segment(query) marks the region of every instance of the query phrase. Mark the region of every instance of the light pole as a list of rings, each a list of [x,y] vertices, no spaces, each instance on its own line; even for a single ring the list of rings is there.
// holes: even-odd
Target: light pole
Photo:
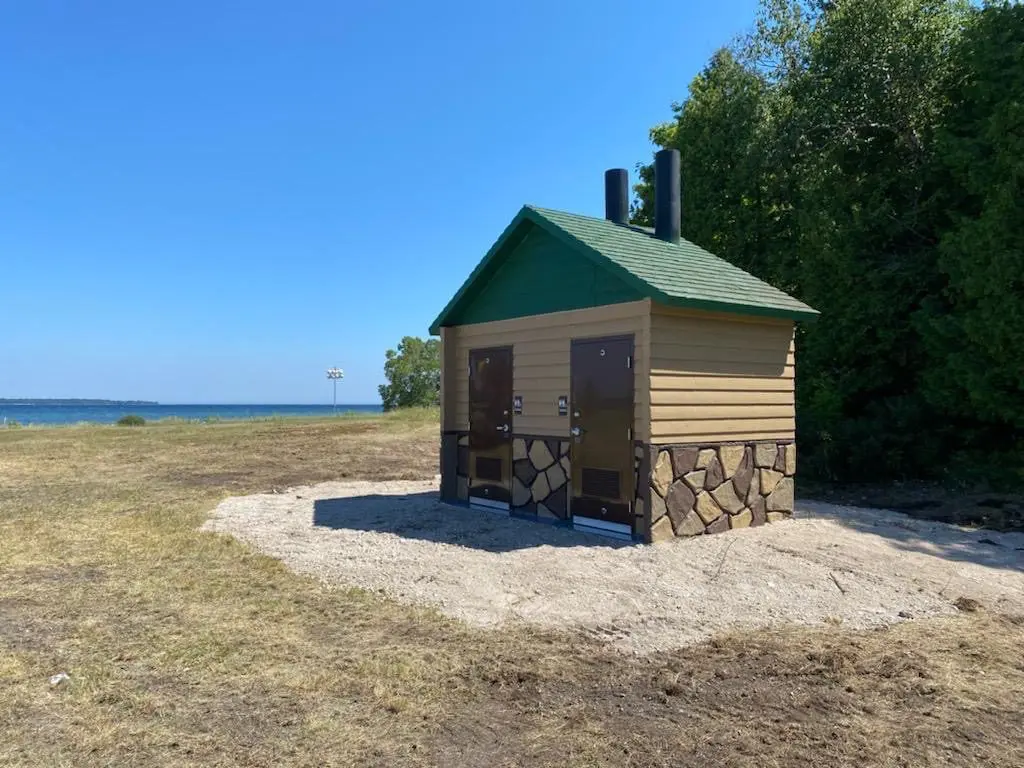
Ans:
[[[326,374],[328,379],[332,381],[333,387],[333,402],[332,411],[336,412],[337,399],[336,395],[337,389],[337,381],[344,378],[344,373],[342,369],[335,367],[327,369]]]

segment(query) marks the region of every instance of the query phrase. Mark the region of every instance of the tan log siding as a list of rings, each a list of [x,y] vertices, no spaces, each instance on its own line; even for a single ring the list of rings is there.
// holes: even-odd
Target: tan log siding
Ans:
[[[655,443],[714,442],[771,439],[793,439],[795,431],[794,388],[795,365],[792,321],[749,319],[725,315],[674,310],[654,305],[650,320],[651,373],[650,379],[651,441]]]
[[[455,367],[456,349],[452,328],[440,328],[442,370],[440,399],[441,409],[441,424],[443,430],[456,430],[456,414],[457,410],[456,401],[457,389],[450,380],[451,374]]]
[[[570,394],[570,343],[572,339],[634,334],[635,354],[635,433],[638,439],[648,439],[649,392],[647,386],[649,379],[647,331],[649,324],[649,301],[638,301],[443,329],[445,345],[456,349],[452,356],[445,354],[445,391],[452,395],[444,401],[451,404],[452,414],[450,429],[468,429],[468,355],[470,349],[503,346],[513,346],[514,393],[524,398],[524,414],[513,418],[513,431],[520,434],[568,437],[569,418],[558,415],[557,397]]]

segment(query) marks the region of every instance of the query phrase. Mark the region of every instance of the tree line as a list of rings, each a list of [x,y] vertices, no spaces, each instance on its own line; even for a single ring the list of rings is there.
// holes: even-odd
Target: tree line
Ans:
[[[1024,479],[1024,103],[1024,6],[1003,2],[979,6],[948,0],[764,0],[751,32],[718,51],[690,84],[686,99],[672,106],[672,118],[649,131],[655,145],[681,151],[684,237],[807,302],[823,313],[817,322],[797,328],[797,412],[802,474],[840,480],[987,474],[992,481]],[[632,217],[637,224],[653,224],[653,165],[641,165]]]

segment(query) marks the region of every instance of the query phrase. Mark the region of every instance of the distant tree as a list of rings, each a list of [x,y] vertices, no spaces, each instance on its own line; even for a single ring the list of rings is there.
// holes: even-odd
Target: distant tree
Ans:
[[[378,387],[385,412],[398,408],[439,405],[440,387],[440,342],[436,339],[425,340],[417,337],[405,336],[396,349],[387,349],[384,370],[388,383]]]

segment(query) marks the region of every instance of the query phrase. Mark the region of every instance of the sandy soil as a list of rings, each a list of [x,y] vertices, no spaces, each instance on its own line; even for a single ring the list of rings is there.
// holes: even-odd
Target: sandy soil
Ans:
[[[730,629],[830,622],[856,627],[875,626],[930,615],[955,613],[957,598],[970,598],[995,611],[1024,614],[1024,534],[973,531],[890,512],[810,502],[799,503],[795,520],[756,528],[650,546],[626,544],[550,526],[438,503],[435,481],[325,483],[279,493],[228,498],[218,506],[204,528],[230,534],[328,584],[376,589],[397,599],[434,606],[445,614],[482,626],[521,621],[552,628],[581,630],[629,652],[645,653],[688,645]]]

